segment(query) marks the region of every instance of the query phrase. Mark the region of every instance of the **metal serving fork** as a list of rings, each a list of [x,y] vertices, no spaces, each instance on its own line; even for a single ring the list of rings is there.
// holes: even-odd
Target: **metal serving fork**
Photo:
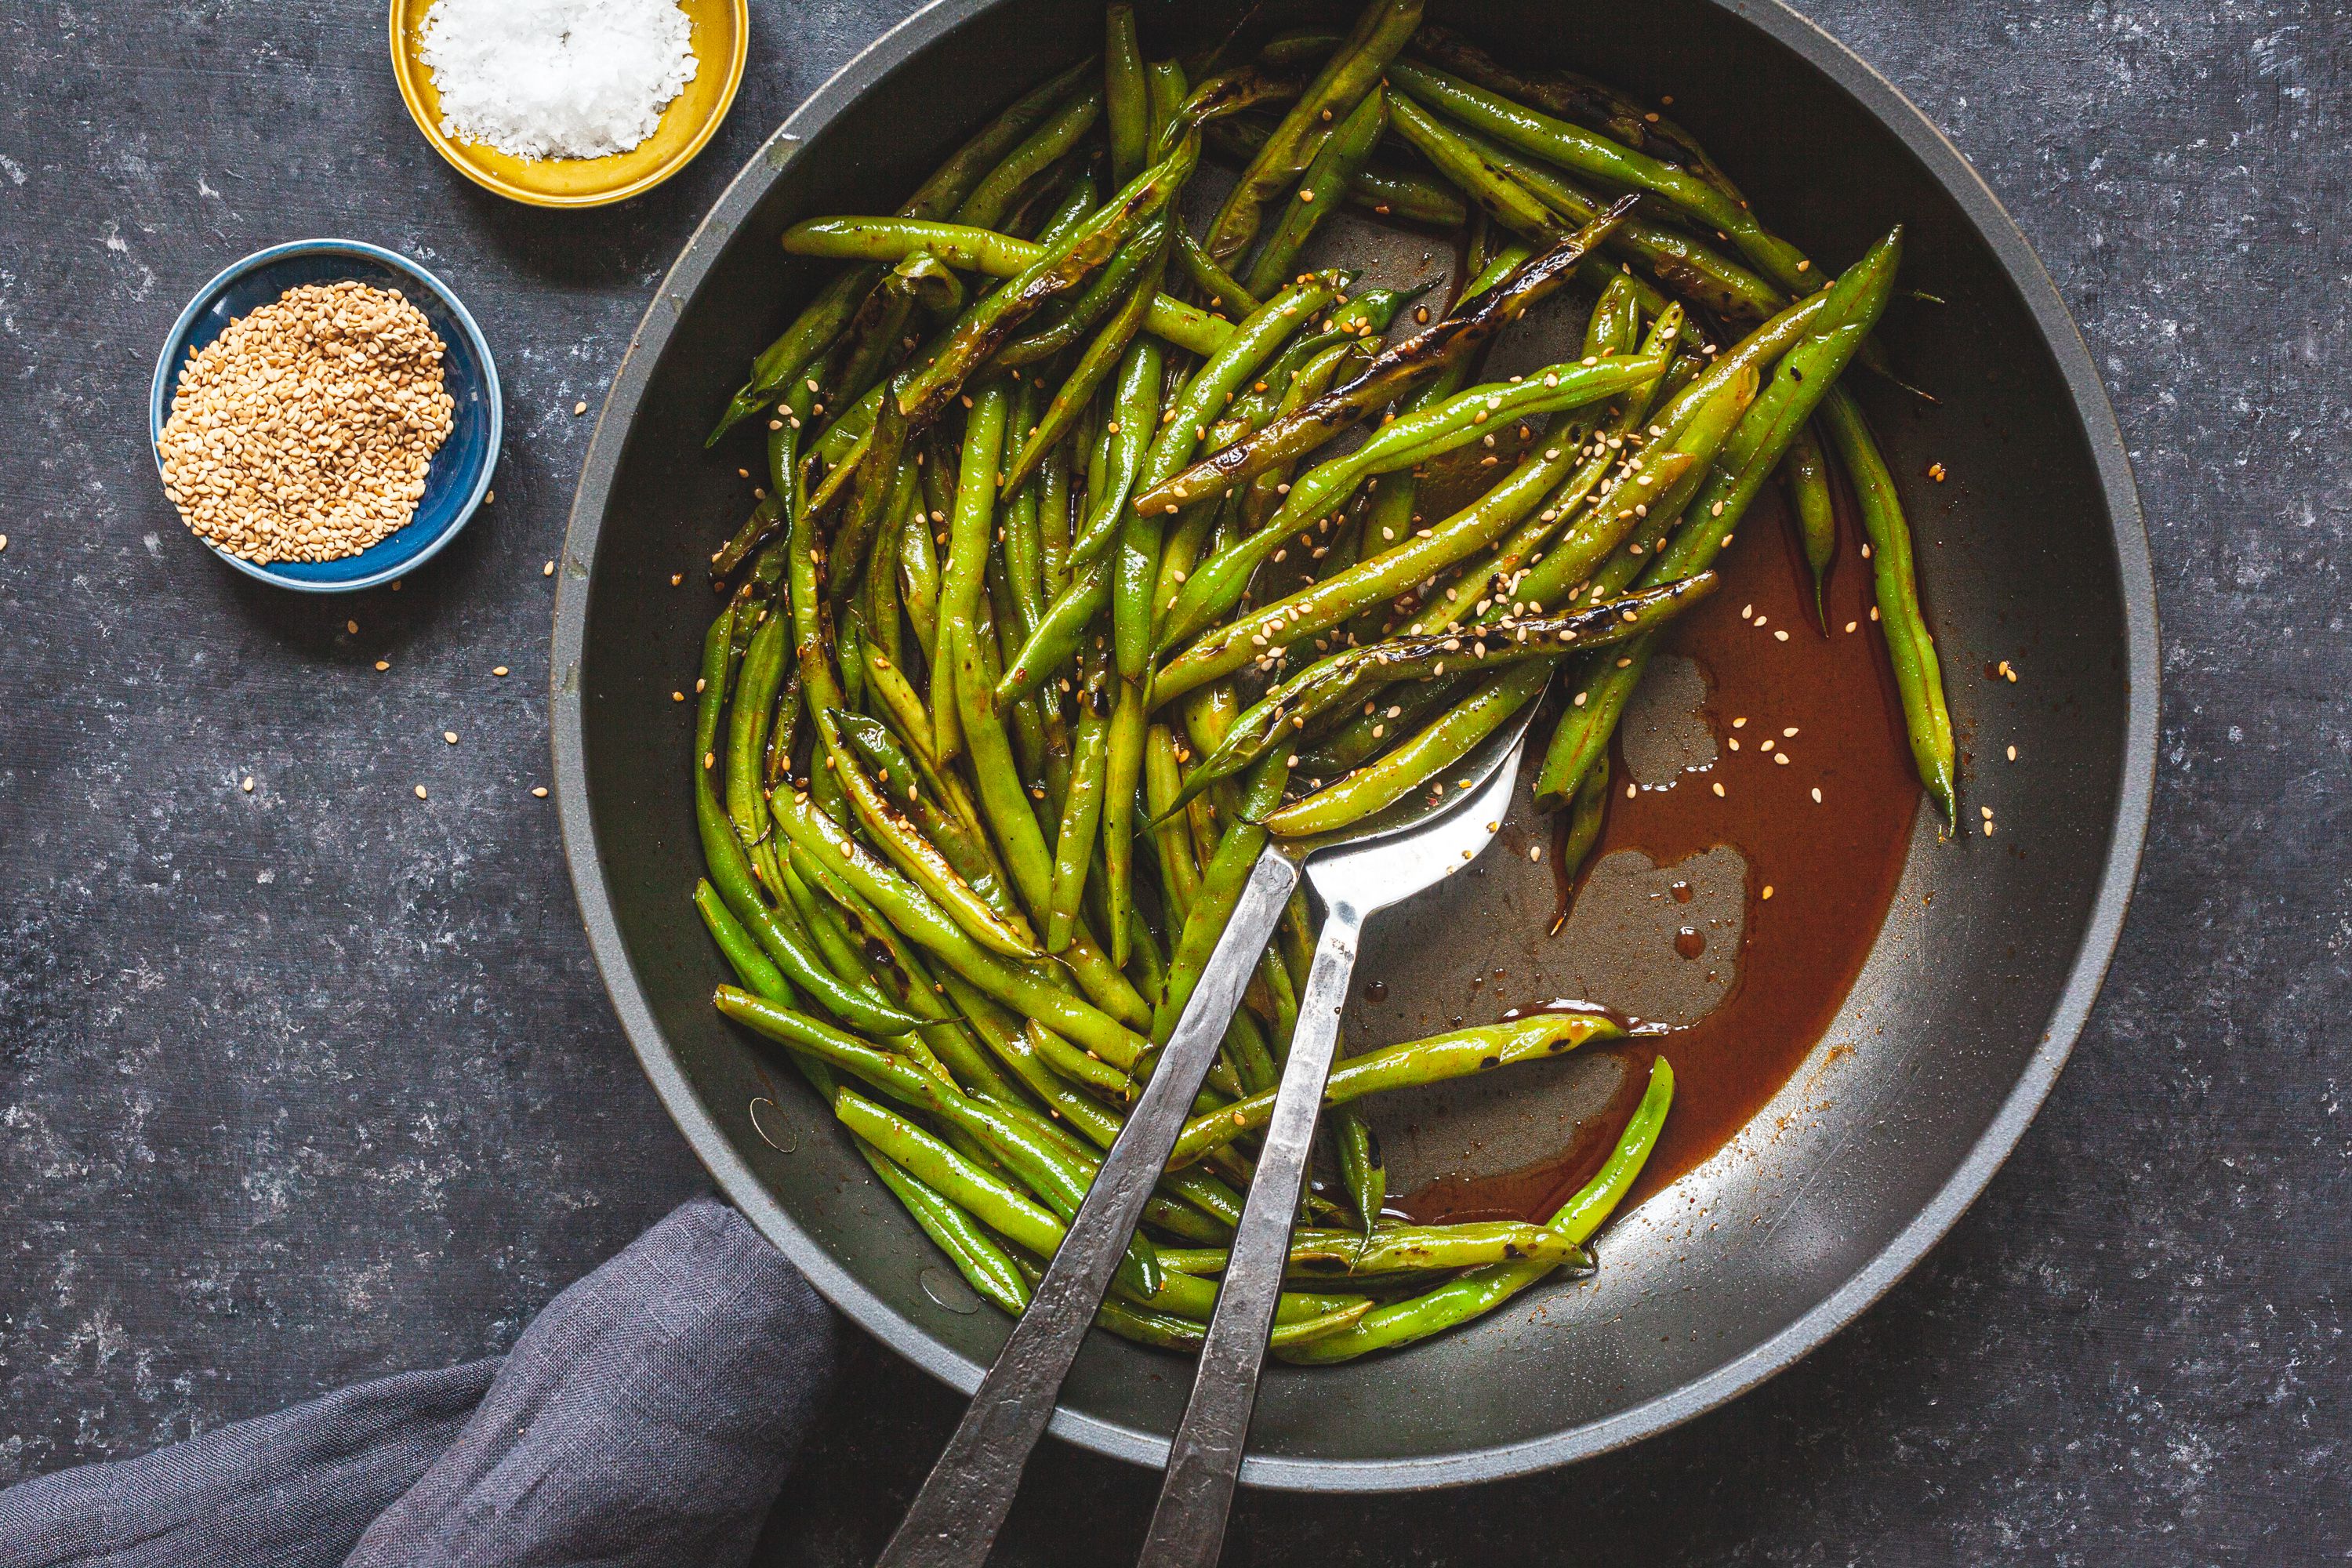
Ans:
[[[1470,864],[1494,836],[1508,805],[1534,702],[1529,702],[1436,787],[1347,830],[1318,838],[1275,842],[1262,855],[1143,1091],[1092,1184],[1043,1279],[877,1568],[977,1568],[984,1562],[1116,1268],[1191,1110],[1255,966],[1303,871],[1328,906],[1271,1120],[1266,1129],[1141,1562],[1148,1568],[1208,1568],[1220,1554],[1324,1087],[1339,1042],[1340,1017],[1364,920]]]

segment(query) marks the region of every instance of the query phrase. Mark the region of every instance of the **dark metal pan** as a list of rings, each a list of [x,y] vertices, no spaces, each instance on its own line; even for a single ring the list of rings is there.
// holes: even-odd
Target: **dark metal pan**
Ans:
[[[1898,311],[1885,331],[1895,356],[1942,398],[1927,411],[1880,383],[1859,385],[1902,474],[1946,463],[1956,483],[1912,487],[1925,594],[1943,647],[1970,802],[1999,793],[2001,834],[1938,846],[1924,813],[1892,914],[1830,1035],[1744,1137],[1612,1228],[1596,1281],[1548,1287],[1469,1330],[1334,1370],[1276,1369],[1261,1400],[1245,1480],[1294,1489],[1396,1489],[1485,1480],[1570,1461],[1652,1435],[1754,1386],[1846,1324],[1915,1263],[1982,1188],[2046,1095],[2084,1020],[2118,935],[2147,815],[2157,720],[2157,632],[2146,541],[2120,437],[2091,363],[2050,280],[1998,204],[1954,149],[1882,79],[1796,15],[1762,0],[1499,0],[1443,7],[1447,20],[1515,59],[1569,63],[1675,103],[1767,216],[1815,256],[1853,257],[1890,216],[1910,226],[1906,280],[1948,303]],[[1011,93],[1093,47],[1097,0],[941,0],[877,42],[790,118],[723,196],[663,284],[620,370],[585,465],[564,553],[554,636],[553,745],[567,849],[593,948],[625,1028],[673,1116],[729,1195],[845,1313],[948,1384],[970,1391],[1006,1334],[868,1174],[817,1101],[709,1007],[719,964],[687,904],[699,864],[688,790],[691,708],[670,695],[690,680],[709,605],[699,566],[743,503],[741,481],[701,443],[754,350],[785,322],[817,275],[780,254],[777,233],[814,213],[884,210]],[[1139,1463],[1160,1463],[1190,1376],[1169,1358],[1097,1334],[1068,1381],[1054,1428],[1069,1440]],[[1549,963],[1525,889],[1496,878],[1397,919],[1432,985],[1451,963]],[[1205,27],[1224,6],[1169,8],[1153,21]],[[2017,684],[1981,676],[2000,658],[2026,672]]]

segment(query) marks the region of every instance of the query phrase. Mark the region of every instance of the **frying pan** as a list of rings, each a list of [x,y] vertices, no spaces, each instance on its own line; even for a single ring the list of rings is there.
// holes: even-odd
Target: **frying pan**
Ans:
[[[1932,408],[1864,375],[1853,377],[1912,501],[1925,598],[1942,648],[1969,802],[1999,800],[2000,834],[1939,844],[1923,810],[1891,914],[1831,1032],[1746,1133],[1611,1228],[1595,1280],[1547,1285],[1464,1331],[1334,1369],[1275,1368],[1260,1401],[1245,1481],[1296,1489],[1381,1491],[1482,1481],[1572,1461],[1662,1431],[1772,1376],[1854,1318],[1916,1263],[1982,1188],[2048,1093],[2087,1012],[2118,934],[2148,814],[2157,719],[2157,632],[2147,542],[2120,437],[2091,363],[2050,280],[1989,190],[1920,114],[1860,61],[1790,11],[1762,0],[1468,0],[1431,11],[1516,63],[1572,65],[1653,98],[1663,93],[1780,231],[1816,257],[1851,258],[1894,216],[1909,225],[1906,282],[1947,302],[1899,307],[1882,331],[1895,361],[1936,392]],[[812,214],[886,210],[1004,100],[1095,46],[1098,0],[940,0],[877,42],[789,118],[721,197],[660,288],[617,374],[583,469],[563,555],[554,636],[553,748],[566,849],[593,950],[624,1027],[658,1093],[725,1193],[845,1314],[935,1375],[968,1393],[1006,1334],[865,1169],[816,1098],[709,1006],[720,966],[687,902],[700,865],[689,796],[690,681],[711,600],[688,584],[746,504],[733,453],[706,454],[702,438],[754,353],[788,321],[822,274],[781,254],[779,231]],[[1066,1384],[1053,1428],[1068,1440],[1136,1463],[1162,1463],[1190,1367],[1097,1333]],[[1538,970],[1549,963],[1524,888],[1465,878],[1448,902],[1399,911],[1392,988],[1436,987],[1499,954]],[[1144,6],[1147,37],[1216,26],[1227,6]],[[1523,1079],[1538,1120],[1571,1110]],[[1954,477],[1940,489],[1917,479],[1935,460]],[[2021,679],[1985,678],[2004,658]]]

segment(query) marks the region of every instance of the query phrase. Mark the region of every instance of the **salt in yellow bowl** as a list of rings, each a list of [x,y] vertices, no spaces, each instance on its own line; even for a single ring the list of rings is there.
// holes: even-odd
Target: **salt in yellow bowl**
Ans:
[[[690,46],[698,64],[696,76],[665,109],[655,134],[628,153],[593,159],[525,159],[445,135],[435,79],[419,56],[419,34],[433,0],[390,0],[390,44],[395,79],[412,118],[426,140],[446,160],[475,183],[518,202],[546,207],[585,207],[618,202],[653,188],[688,164],[711,138],[730,107],[745,71],[749,32],[748,0],[678,0],[691,22]]]

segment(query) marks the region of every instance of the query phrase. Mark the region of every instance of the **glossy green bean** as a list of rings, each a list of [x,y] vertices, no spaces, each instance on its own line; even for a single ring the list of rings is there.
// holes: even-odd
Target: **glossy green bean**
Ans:
[[[1360,700],[1367,691],[1396,681],[1442,679],[1449,665],[1456,670],[1499,668],[1507,664],[1559,658],[1565,652],[1611,646],[1660,626],[1712,592],[1717,581],[1709,574],[1643,592],[1592,603],[1559,614],[1505,618],[1458,633],[1441,628],[1334,652],[1276,685],[1238,718],[1223,742],[1189,773],[1173,805],[1181,805],[1219,780],[1250,766],[1324,714]]]
[[[964,226],[889,218],[835,217],[807,221],[786,231],[783,247],[793,254],[845,258],[872,258],[895,262],[918,250],[929,250],[951,265],[961,265],[998,277],[1015,278],[1048,255],[1044,247],[986,230],[975,230]],[[1231,325],[1197,308],[1160,294],[1151,297],[1144,326],[1156,336],[1198,353],[1213,353],[1231,332]]]
[[[1292,462],[1468,356],[1572,276],[1578,264],[1623,213],[1614,208],[1608,221],[1586,226],[1517,270],[1505,285],[1480,296],[1472,305],[1381,351],[1360,374],[1240,441],[1141,490],[1135,499],[1136,509],[1149,512],[1203,501],[1277,465]]]
[[[966,379],[1039,307],[1078,289],[1108,261],[1130,235],[1161,211],[1179,195],[1197,164],[1200,151],[1197,136],[1180,138],[1173,151],[1124,188],[1061,245],[1052,248],[962,314],[938,353],[893,384],[900,411],[918,426],[934,417],[961,390]]]
[[[1817,624],[1826,636],[1825,582],[1836,551],[1836,520],[1828,475],[1826,456],[1811,426],[1808,426],[1791,444],[1780,473],[1789,496],[1790,520],[1811,574]]]
[[[1055,843],[1046,923],[1046,949],[1056,953],[1067,948],[1076,926],[1100,823],[1111,704],[1108,665],[1098,660],[1088,672],[1079,696],[1074,735],[1070,784]]]
[[[1174,229],[1175,260],[1186,277],[1202,294],[1237,320],[1253,313],[1262,302],[1260,298],[1221,266],[1181,224]]]
[[[954,221],[983,228],[996,227],[1012,209],[1024,190],[1082,141],[1100,118],[1105,101],[1100,86],[1089,84],[1062,102],[999,162],[955,208]]]
[[[1181,468],[1206,436],[1208,426],[1266,361],[1300,326],[1333,302],[1346,280],[1344,275],[1320,275],[1287,286],[1242,323],[1225,345],[1184,385],[1142,462],[1135,484],[1148,493]],[[1136,505],[1124,521],[1113,585],[1114,642],[1119,675],[1131,682],[1139,679],[1148,668],[1153,647],[1153,591],[1159,574],[1164,517],[1181,509],[1171,501],[1161,513]]]
[[[1167,258],[1166,235],[1171,226],[1163,217],[1147,227],[1135,243],[1152,247],[1139,262],[1131,293],[1106,321],[1049,402],[1034,437],[1024,449],[1023,457],[1007,469],[1003,482],[1013,487],[1023,483],[1076,422],[1107,378],[1132,360],[1131,348],[1164,273]]]
[[[1226,676],[1256,660],[1270,665],[1280,649],[1340,624],[1371,603],[1393,597],[1419,581],[1484,549],[1539,506],[1544,498],[1578,463],[1574,447],[1549,447],[1529,454],[1510,475],[1469,507],[1380,556],[1295,592],[1206,635],[1160,669],[1154,689],[1155,700],[1164,701],[1206,681]]]
[[[1724,234],[1768,279],[1793,293],[1804,293],[1818,285],[1802,253],[1761,227],[1752,212],[1696,176],[1538,110],[1517,105],[1452,75],[1402,58],[1390,69],[1391,81],[1405,93],[1477,131],[1611,186],[1653,193],[1708,227]]]
[[[1285,1360],[1304,1364],[1334,1364],[1374,1351],[1409,1344],[1485,1314],[1559,1267],[1557,1263],[1523,1260],[1487,1265],[1417,1297],[1376,1307],[1356,1326],[1307,1346],[1277,1352]],[[1665,1057],[1655,1058],[1644,1095],[1602,1169],[1556,1214],[1546,1226],[1579,1247],[1597,1232],[1633,1185],[1656,1143],[1672,1101],[1675,1077]]]
[[[1327,1082],[1324,1104],[1343,1104],[1373,1093],[1448,1080],[1507,1065],[1551,1058],[1594,1041],[1622,1037],[1624,1030],[1612,1017],[1599,1012],[1558,1012],[1535,1014],[1491,1025],[1465,1027],[1353,1057],[1336,1066]],[[1182,1165],[1248,1131],[1263,1126],[1271,1116],[1276,1095],[1267,1092],[1189,1120],[1179,1138],[1171,1163]]]
[[[1557,364],[1530,374],[1520,384],[1493,384],[1475,387],[1388,423],[1348,456],[1320,465],[1293,484],[1280,509],[1260,531],[1229,548],[1192,574],[1168,616],[1156,651],[1164,653],[1202,633],[1241,599],[1259,564],[1286,539],[1342,503],[1367,475],[1405,468],[1471,444],[1516,420],[1581,406],[1653,382],[1667,368],[1664,357],[1632,355]]]
[[[1858,405],[1843,389],[1834,389],[1822,408],[1822,422],[1853,486],[1859,519],[1871,545],[1877,620],[1889,652],[1916,769],[1926,788],[1945,817],[1948,830],[1957,830],[1956,748],[1937,650],[1926,623],[1915,576],[1913,543],[1895,485]]]
[[[698,879],[692,900],[713,940],[745,988],[764,998],[787,1007],[798,1007],[798,999],[785,975],[761,950],[752,933],[737,920],[709,879]]]
[[[1421,17],[1422,0],[1370,0],[1344,40],[1311,80],[1244,169],[1210,226],[1206,244],[1209,254],[1223,260],[1239,257],[1257,234],[1265,205],[1297,179],[1341,120],[1377,85],[1382,71],[1410,38]]]
[[[1286,203],[1273,230],[1264,238],[1242,284],[1250,293],[1264,297],[1291,278],[1297,257],[1312,235],[1341,201],[1386,128],[1388,113],[1384,92],[1375,84],[1339,124],[1306,166],[1297,190]]]
[[[1027,1282],[1010,1257],[971,1215],[861,1139],[855,1140],[861,1156],[978,1294],[1014,1317],[1025,1310],[1031,1297]]]
[[[1151,133],[1150,100],[1144,61],[1138,37],[1133,6],[1120,0],[1106,7],[1104,57],[1107,90],[1107,125],[1113,180],[1122,184],[1134,177],[1149,163]]]
[[[1035,971],[990,952],[974,941],[908,879],[877,859],[797,792],[781,792],[772,799],[772,812],[783,832],[876,906],[892,926],[961,974],[980,992],[1041,1022],[1118,1067],[1132,1067],[1146,1043],[1109,1014]]]

